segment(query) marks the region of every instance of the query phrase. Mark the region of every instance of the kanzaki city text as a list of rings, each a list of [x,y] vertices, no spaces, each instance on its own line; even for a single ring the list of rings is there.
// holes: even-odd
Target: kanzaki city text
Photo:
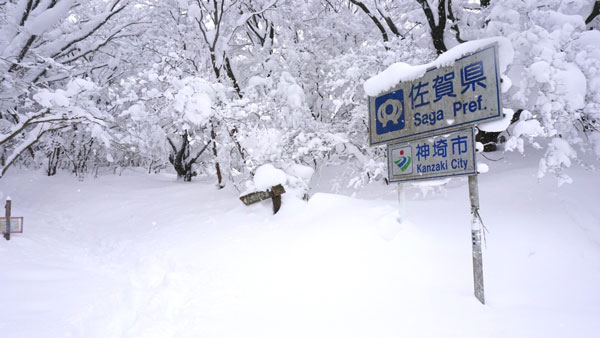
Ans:
[[[468,153],[468,137],[463,135],[454,135],[454,137],[445,138],[441,138],[431,141],[418,142],[415,146],[416,154],[415,153],[416,161],[416,171],[421,174],[442,171],[467,169],[469,160],[461,157]],[[450,152],[454,156],[448,156]]]
[[[437,163],[433,164],[417,164],[416,167],[417,172],[422,174],[434,172],[440,172],[449,170],[449,165],[452,170],[463,169],[467,169],[468,164],[468,160],[458,158],[460,159],[453,159],[449,162],[448,160],[442,160]]]

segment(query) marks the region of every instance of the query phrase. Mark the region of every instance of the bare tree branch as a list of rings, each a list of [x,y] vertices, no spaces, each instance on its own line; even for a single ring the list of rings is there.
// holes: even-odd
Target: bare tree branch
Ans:
[[[374,16],[367,7],[362,1],[352,0],[350,0],[350,2],[360,8],[373,22],[379,30],[381,33],[384,42],[388,42],[389,38],[387,33],[384,27],[379,20],[379,19]]]
[[[451,29],[455,31],[455,35],[456,39],[459,43],[462,43],[467,42],[461,38],[461,33],[458,25],[458,21],[454,15],[452,7],[452,0],[448,0],[448,19],[452,22]]]
[[[438,22],[436,22],[433,12],[427,0],[416,0],[422,7],[426,17],[429,25],[434,46],[438,54],[448,51],[444,41],[444,32],[446,24],[446,1],[452,1],[450,0],[439,0],[438,7]]]
[[[599,14],[600,16],[600,1],[596,0],[598,1],[595,1],[594,6],[591,13],[590,14],[586,19],[585,22],[586,24],[590,24]]]

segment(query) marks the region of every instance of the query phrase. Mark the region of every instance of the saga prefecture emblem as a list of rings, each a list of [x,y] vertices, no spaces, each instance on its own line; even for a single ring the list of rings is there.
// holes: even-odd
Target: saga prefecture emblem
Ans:
[[[399,130],[405,127],[404,99],[402,90],[396,90],[380,97],[375,100],[376,134],[383,134]]]
[[[385,127],[391,122],[395,124],[399,123],[399,121],[402,116],[403,110],[402,103],[398,100],[392,99],[388,99],[378,108],[377,113],[377,118],[379,122]]]

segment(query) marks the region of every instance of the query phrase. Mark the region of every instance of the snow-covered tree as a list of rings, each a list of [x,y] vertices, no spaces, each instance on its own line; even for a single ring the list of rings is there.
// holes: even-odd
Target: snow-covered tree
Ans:
[[[524,150],[527,142],[547,150],[540,164],[540,177],[549,171],[568,181],[560,170],[590,150],[600,153],[598,79],[598,1],[545,0],[541,1],[403,0],[311,0],[296,2],[269,0],[167,0],[163,1],[103,0],[13,0],[0,4],[0,161],[2,173],[20,157],[28,165],[46,165],[49,174],[64,166],[76,171],[94,165],[139,165],[151,169],[171,163],[180,177],[189,180],[195,173],[213,175],[221,188],[228,180],[241,189],[257,168],[267,162],[285,170],[296,165],[308,165],[316,169],[344,163],[343,181],[353,186],[385,178],[385,151],[367,146],[367,102],[362,83],[397,61],[418,65],[431,61],[439,54],[463,42],[494,36],[508,37],[515,50],[514,61],[503,78],[504,106],[516,112],[511,126],[503,132],[504,150]]]
[[[563,170],[579,158],[578,154],[593,151],[599,159],[600,107],[600,86],[599,77],[600,55],[597,47],[600,43],[600,31],[588,29],[585,20],[593,14],[597,1],[568,1],[548,0],[544,1],[514,1],[498,3],[492,2],[482,29],[468,32],[473,37],[502,35],[510,39],[515,50],[515,59],[505,79],[511,87],[504,97],[504,106],[521,112],[515,123],[508,129],[506,149],[524,151],[524,143],[529,142],[535,147],[543,147],[547,150],[540,162],[538,177],[542,177],[549,172],[555,174],[560,183],[571,181]]]
[[[49,140],[49,133],[56,135],[60,129],[62,135],[71,130],[73,125],[81,124],[80,128],[87,128],[89,135],[98,134],[109,120],[110,103],[105,100],[109,88],[97,86],[106,83],[97,83],[93,77],[102,72],[105,79],[116,72],[115,57],[102,55],[104,47],[119,39],[128,36],[128,29],[134,22],[111,24],[119,14],[129,7],[129,1],[39,0],[6,1],[0,8],[0,176],[4,174],[10,165],[27,149],[34,155],[34,148],[44,147],[38,141]],[[56,147],[56,142],[47,142],[49,148]]]

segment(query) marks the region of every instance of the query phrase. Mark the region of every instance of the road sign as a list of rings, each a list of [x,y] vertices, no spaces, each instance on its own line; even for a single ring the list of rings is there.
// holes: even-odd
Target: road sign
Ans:
[[[495,44],[456,60],[453,65],[430,69],[419,79],[400,83],[390,91],[376,97],[369,97],[369,142],[371,146],[409,139],[417,137],[455,130],[481,122],[501,118],[502,114],[500,98],[500,76],[498,62],[497,45]]]
[[[474,129],[471,127],[441,135],[429,136],[401,143],[388,145],[388,177],[390,182],[398,182],[459,176],[476,174],[476,167]]]
[[[0,217],[0,233],[5,233],[7,228],[8,220],[10,220],[10,233],[22,233],[23,231],[23,217],[10,217],[8,218],[4,217]]]

